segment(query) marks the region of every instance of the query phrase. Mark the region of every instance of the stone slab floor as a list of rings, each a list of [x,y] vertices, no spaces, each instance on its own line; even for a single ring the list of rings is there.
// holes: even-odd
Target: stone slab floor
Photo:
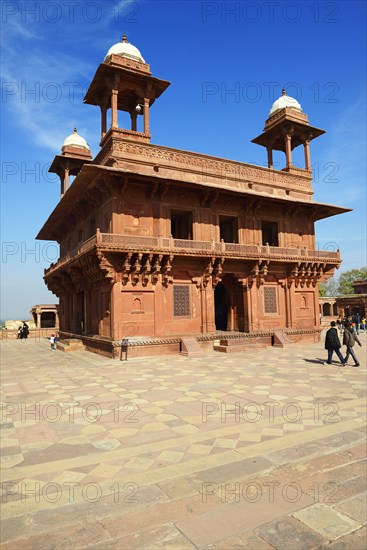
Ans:
[[[2,342],[2,478],[1,549],[170,549],[174,550],[287,549],[361,549],[366,547],[366,498],[365,429],[366,335],[360,335],[364,347],[355,349],[362,365],[358,368],[323,365],[323,344],[293,345],[284,349],[271,348],[226,355],[214,352],[197,358],[169,357],[114,361],[81,351],[72,353],[50,352],[47,340]]]

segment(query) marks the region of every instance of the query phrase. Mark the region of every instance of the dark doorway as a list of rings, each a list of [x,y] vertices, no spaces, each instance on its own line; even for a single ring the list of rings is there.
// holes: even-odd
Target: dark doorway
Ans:
[[[278,223],[276,222],[262,222],[262,243],[264,247],[267,243],[271,246],[279,246],[278,231]]]
[[[214,292],[215,304],[215,322],[216,330],[226,331],[228,322],[228,310],[227,293],[225,288],[222,283],[218,283],[215,288]]]
[[[51,312],[44,312],[42,313],[41,314],[41,327],[39,328],[54,328],[56,324],[56,320],[55,313]]]
[[[192,211],[175,210],[171,210],[171,233],[173,238],[176,239],[193,240],[193,220]]]
[[[219,216],[220,237],[224,242],[231,243],[238,243],[238,218],[229,216]]]
[[[214,291],[215,311],[215,320],[216,330],[227,331],[234,331],[245,332],[244,296],[242,287],[233,274],[226,274],[223,278],[222,282],[217,284]]]
[[[84,334],[84,326],[85,320],[84,315],[85,301],[84,292],[80,292],[77,296],[77,301],[76,322],[76,326],[74,332],[77,334]]]

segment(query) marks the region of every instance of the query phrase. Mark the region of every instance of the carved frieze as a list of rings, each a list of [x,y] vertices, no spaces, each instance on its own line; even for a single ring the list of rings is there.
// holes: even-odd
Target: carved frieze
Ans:
[[[175,163],[185,166],[187,170],[199,170],[203,174],[207,173],[221,178],[224,183],[228,177],[231,187],[236,183],[239,188],[243,182],[270,184],[283,187],[292,186],[308,192],[311,191],[311,177],[309,173],[294,175],[289,173],[269,170],[254,166],[206,157],[203,155],[187,153],[169,149],[164,147],[133,143],[129,143],[123,140],[119,140],[114,143],[113,149],[115,154],[120,155],[126,163],[126,157],[130,155],[143,157],[156,161],[165,161],[170,164]]]

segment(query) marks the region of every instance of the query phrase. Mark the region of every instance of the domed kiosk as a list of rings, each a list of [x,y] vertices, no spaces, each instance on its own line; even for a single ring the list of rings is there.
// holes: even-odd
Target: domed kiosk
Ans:
[[[129,43],[124,33],[121,42],[113,45],[108,51],[103,62],[99,66],[92,81],[84,99],[84,103],[99,106],[101,110],[101,145],[103,144],[106,136],[119,135],[131,140],[149,143],[151,139],[149,117],[149,110],[153,103],[166,89],[171,83],[152,76],[149,65],[145,61],[140,51],[136,47]],[[119,126],[118,115],[119,110],[129,113],[132,127],[124,129]],[[139,114],[143,117],[143,131],[138,131],[137,118]],[[107,110],[111,108],[111,127],[107,131]]]
[[[136,47],[129,43],[127,39],[126,34],[124,34],[121,42],[114,44],[108,51],[105,57],[104,62],[108,61],[112,55],[115,55],[143,63],[146,63],[140,52]]]
[[[85,151],[88,156],[90,156],[90,148],[87,142],[83,137],[79,135],[76,128],[74,128],[73,134],[70,135],[65,138],[62,148],[62,152],[63,152],[70,149],[71,148],[81,149]]]
[[[309,144],[311,140],[325,133],[324,130],[310,126],[307,115],[302,110],[300,103],[294,98],[288,95],[283,87],[282,94],[273,104],[270,110],[269,117],[265,123],[264,132],[252,140],[252,142],[266,147],[268,155],[268,168],[274,168],[272,150],[277,150],[285,152],[286,156],[286,165],[283,171],[288,171],[302,173],[311,173],[311,165]],[[304,145],[305,165],[304,169],[293,166],[291,151],[299,145]]]
[[[72,134],[66,137],[61,148],[62,155],[56,155],[50,167],[49,172],[51,173],[55,173],[60,177],[61,189],[61,198],[63,197],[69,186],[69,177],[77,175],[85,163],[90,163],[92,158],[91,150],[87,142],[83,137],[79,135],[75,127]]]
[[[275,113],[282,109],[287,108],[291,108],[300,112],[302,112],[301,106],[297,100],[287,95],[286,91],[283,87],[282,94],[273,104],[270,110],[269,117],[273,116]]]

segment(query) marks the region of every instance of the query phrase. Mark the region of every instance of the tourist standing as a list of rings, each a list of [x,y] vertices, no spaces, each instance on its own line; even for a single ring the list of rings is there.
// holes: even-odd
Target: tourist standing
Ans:
[[[22,326],[19,326],[17,333],[17,339],[22,339]]]
[[[23,323],[22,332],[22,338],[27,340],[29,332],[29,327],[27,323],[25,322]]]
[[[361,320],[361,330],[362,328],[365,333],[366,331],[366,319],[364,315]]]
[[[336,322],[332,320],[331,324],[331,328],[329,328],[326,334],[325,341],[325,348],[328,352],[328,356],[327,361],[323,364],[332,364],[332,358],[334,351],[341,362],[342,366],[345,366],[345,361],[340,351],[341,345],[336,327]]]
[[[346,321],[344,327],[343,345],[346,345],[346,351],[347,351],[345,359],[345,363],[346,365],[350,355],[351,355],[355,363],[354,367],[359,367],[360,365],[358,360],[353,350],[356,341],[360,348],[362,345],[357,335],[353,329],[350,325],[350,323]]]
[[[361,324],[361,317],[359,313],[360,312],[357,312],[356,317],[356,331],[359,336],[360,322]]]

